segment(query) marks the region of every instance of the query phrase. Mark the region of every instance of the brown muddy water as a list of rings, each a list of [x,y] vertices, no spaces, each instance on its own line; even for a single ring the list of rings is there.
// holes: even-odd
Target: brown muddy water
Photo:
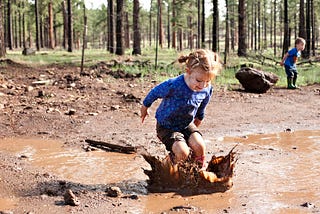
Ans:
[[[157,213],[181,210],[185,212],[222,213],[320,213],[320,131],[301,131],[254,135],[239,137],[227,137],[219,139],[207,139],[208,150],[216,150],[218,146],[223,144],[223,148],[232,148],[235,144],[239,143],[236,149],[238,160],[235,167],[235,174],[233,180],[234,186],[228,192],[186,196],[177,194],[173,192],[163,193],[149,193],[145,190],[137,192],[140,196],[132,213]],[[70,181],[85,184],[106,184],[126,182],[128,179],[138,181],[145,184],[146,177],[143,172],[142,168],[148,168],[148,164],[138,155],[131,155],[100,151],[85,152],[81,149],[77,150],[64,147],[63,142],[34,139],[0,139],[0,151],[9,152],[19,157],[23,156],[35,166],[44,168],[49,172]],[[6,195],[2,191],[0,179],[0,210],[12,209],[18,199],[11,195]],[[220,153],[226,155],[227,150]]]

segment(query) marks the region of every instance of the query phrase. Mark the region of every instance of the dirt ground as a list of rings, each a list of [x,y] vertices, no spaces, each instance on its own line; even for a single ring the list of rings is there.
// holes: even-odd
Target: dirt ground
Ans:
[[[83,148],[86,144],[84,139],[94,139],[121,145],[142,146],[152,154],[164,154],[163,148],[157,139],[155,133],[155,120],[152,113],[142,126],[139,115],[141,101],[149,90],[158,83],[148,76],[143,78],[123,74],[122,72],[111,72],[105,63],[98,64],[80,74],[80,69],[76,67],[59,65],[42,67],[32,67],[8,61],[0,64],[0,139],[12,137],[25,138],[34,137],[42,139],[52,139],[64,142],[66,146],[73,148]],[[233,91],[228,87],[216,88],[212,100],[207,108],[206,115],[201,127],[202,132],[206,138],[213,139],[228,136],[243,136],[254,134],[282,132],[286,130],[320,130],[320,85],[310,85],[297,90],[289,90],[276,86],[264,94],[245,93],[239,86],[233,86]],[[0,199],[9,195],[13,195],[19,198],[19,202],[13,207],[1,213],[131,213],[132,208],[138,203],[140,195],[116,198],[107,196],[104,187],[83,185],[60,180],[59,176],[33,166],[23,158],[0,151]],[[72,188],[81,202],[79,206],[64,205],[63,196],[68,186]],[[229,144],[222,144],[217,141],[213,144],[208,146],[208,155],[229,150],[233,146]],[[157,105],[156,102],[151,109],[154,114]],[[253,160],[247,159],[240,162],[244,163]],[[239,153],[247,148],[239,148]]]

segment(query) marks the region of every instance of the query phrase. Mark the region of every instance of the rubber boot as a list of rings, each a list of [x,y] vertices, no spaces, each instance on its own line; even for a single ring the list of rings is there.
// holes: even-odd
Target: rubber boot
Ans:
[[[300,87],[297,87],[296,83],[297,77],[295,75],[293,78],[293,84],[292,82],[293,87],[298,89]]]
[[[287,89],[295,89],[295,88],[292,83],[293,79],[292,77],[288,77],[287,80]]]

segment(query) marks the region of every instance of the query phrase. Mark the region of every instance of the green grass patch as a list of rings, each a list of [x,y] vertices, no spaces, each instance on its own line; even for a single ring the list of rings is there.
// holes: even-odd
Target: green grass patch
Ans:
[[[102,61],[107,62],[114,60],[121,62],[129,59],[130,60],[143,62],[148,61],[147,65],[143,66],[136,65],[130,66],[119,64],[111,69],[115,70],[120,69],[126,72],[134,74],[141,73],[143,78],[146,75],[150,76],[151,75],[154,80],[160,82],[172,77],[176,76],[184,72],[184,65],[178,63],[177,59],[180,55],[189,53],[191,51],[187,50],[179,52],[173,49],[159,49],[157,65],[155,59],[156,55],[156,51],[154,47],[150,47],[142,50],[142,55],[138,56],[131,55],[132,50],[127,48],[125,56],[118,56],[114,54],[111,54],[105,50],[97,49],[85,49],[85,67],[88,67]],[[239,81],[235,78],[235,74],[239,69],[242,64],[250,64],[255,68],[263,71],[275,73],[280,79],[276,86],[286,86],[286,75],[283,67],[279,65],[281,59],[278,57],[273,57],[272,53],[266,51],[263,53],[249,53],[248,58],[240,58],[235,53],[228,56],[227,65],[220,73],[214,82],[215,85],[220,86],[239,85]],[[7,51],[7,58],[19,63],[32,65],[69,64],[77,66],[81,66],[81,50],[76,50],[71,53],[64,50],[60,50],[42,50],[33,55],[26,56],[22,55],[21,51]],[[320,63],[302,63],[297,66],[299,73],[297,84],[301,86],[317,83],[320,83],[320,71],[319,67]],[[299,63],[304,60],[299,59]],[[224,59],[222,55],[220,59]]]

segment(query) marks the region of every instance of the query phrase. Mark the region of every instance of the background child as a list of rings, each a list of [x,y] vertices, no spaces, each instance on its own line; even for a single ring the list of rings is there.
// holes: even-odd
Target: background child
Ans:
[[[285,70],[287,77],[287,88],[290,89],[295,89],[297,88],[296,83],[298,73],[297,70],[296,66],[297,58],[300,57],[301,53],[301,51],[303,51],[305,47],[305,43],[306,43],[304,39],[300,37],[298,37],[295,42],[295,47],[288,51],[284,56],[281,62],[280,63],[281,67],[283,65],[285,66]]]
[[[177,60],[181,63],[186,63],[185,73],[177,77],[169,79],[153,88],[147,95],[144,100],[141,109],[142,124],[147,115],[149,115],[148,109],[154,101],[160,98],[162,99],[155,116],[157,120],[156,130],[158,138],[164,143],[171,156],[171,160],[174,164],[187,159],[192,150],[192,156],[202,167],[204,163],[205,151],[205,144],[201,133],[198,128],[204,117],[205,109],[210,99],[213,90],[211,82],[216,76],[221,67],[218,56],[216,53],[203,49],[199,49],[186,56],[182,56]]]

